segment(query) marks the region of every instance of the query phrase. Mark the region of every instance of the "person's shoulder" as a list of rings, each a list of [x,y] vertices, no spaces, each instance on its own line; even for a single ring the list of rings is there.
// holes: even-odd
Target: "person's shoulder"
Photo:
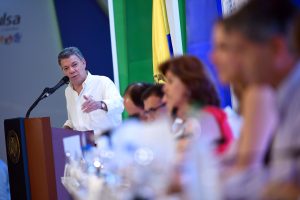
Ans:
[[[95,80],[102,81],[110,81],[112,80],[108,77],[103,75],[92,75],[91,78]]]
[[[101,75],[103,76],[100,76],[100,80],[101,79],[104,81],[112,81],[109,77],[105,76]]]
[[[205,114],[207,114],[215,117],[216,118],[222,118],[222,119],[227,117],[226,113],[225,112],[222,108],[216,106],[212,106],[208,105],[210,106],[204,106],[200,111],[201,113],[201,111]]]
[[[215,116],[213,113],[208,110],[204,109],[201,109],[200,112],[200,118],[198,119],[205,121],[216,121]]]
[[[102,85],[111,85],[115,83],[109,78],[109,77],[101,75],[99,75],[98,74],[97,79]]]
[[[69,93],[72,89],[69,83],[65,89],[65,93]]]

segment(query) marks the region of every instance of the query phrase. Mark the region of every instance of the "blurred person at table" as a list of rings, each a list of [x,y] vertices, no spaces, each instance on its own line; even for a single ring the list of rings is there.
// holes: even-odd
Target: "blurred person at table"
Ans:
[[[207,75],[203,65],[195,56],[179,56],[171,59],[161,64],[159,68],[162,73],[166,78],[166,82],[164,86],[164,102],[166,102],[167,108],[173,117],[175,119],[179,117],[182,121],[181,131],[175,133],[178,141],[177,144],[177,159],[173,178],[168,193],[174,193],[181,192],[183,188],[182,182],[184,174],[182,174],[181,167],[185,162],[185,154],[191,143],[191,141],[197,141],[195,145],[200,144],[203,139],[208,140],[209,145],[212,147],[215,155],[221,156],[226,152],[231,143],[233,138],[231,130],[228,124],[227,117],[223,110],[219,107],[220,104],[218,96],[214,86]]]
[[[218,96],[214,86],[210,80],[201,62],[195,56],[180,56],[169,60],[160,65],[160,70],[166,78],[166,82],[164,86],[164,94],[165,92],[164,100],[170,113],[186,122],[189,117],[195,114],[199,118],[198,122],[201,127],[201,135],[210,134],[208,135],[216,146],[217,151],[221,153],[225,151],[232,139],[232,135],[230,127],[229,127],[225,113],[220,108],[220,104]],[[187,137],[190,133],[183,131],[182,135],[178,137]]]
[[[297,195],[292,198],[287,196],[281,196],[289,193],[286,188],[290,188],[295,195],[295,188],[300,188],[300,160],[297,152],[299,148],[300,137],[299,132],[300,106],[299,102],[300,96],[299,83],[300,85],[300,74],[299,53],[297,49],[299,44],[294,44],[297,38],[296,29],[298,25],[299,8],[295,5],[295,1],[285,0],[273,0],[267,1],[252,0],[244,7],[239,11],[228,18],[224,22],[226,29],[238,36],[237,41],[244,44],[240,49],[239,57],[250,85],[257,87],[271,87],[274,91],[273,99],[274,104],[269,107],[269,112],[276,116],[277,112],[279,117],[272,135],[264,141],[266,148],[264,153],[267,158],[267,162],[261,163],[261,169],[265,169],[267,177],[256,184],[252,188],[248,188],[248,193],[244,190],[234,192],[246,196],[250,194],[267,195],[263,198],[270,199],[295,199]],[[255,174],[245,171],[244,174],[244,180],[253,181],[254,179],[259,180],[261,174]],[[231,187],[242,186],[247,182],[237,182]],[[244,152],[245,156],[252,154],[254,152]],[[228,188],[224,191],[231,191]],[[251,96],[257,97],[257,94]]]
[[[242,50],[246,44],[245,41],[240,40],[241,36],[237,33],[226,29],[224,22],[224,20],[220,19],[214,24],[213,37],[213,41],[214,47],[212,53],[212,60],[217,67],[220,80],[225,84],[230,84],[233,92],[237,98],[238,103],[237,116],[233,122],[231,122],[231,127],[237,127],[237,129],[232,129],[239,132],[234,135],[240,135],[233,148],[230,156],[236,155],[233,163],[229,165],[233,171],[238,170],[242,170],[248,167],[256,166],[263,162],[265,153],[267,148],[267,142],[271,137],[276,125],[277,120],[277,116],[273,109],[275,105],[273,89],[266,85],[256,86],[249,86],[249,81],[245,72],[245,67],[242,62],[241,57]],[[247,154],[252,151],[251,155]]]
[[[167,113],[166,105],[163,101],[164,92],[163,91],[163,84],[155,84],[151,86],[148,89],[143,92],[142,99],[144,103],[145,116],[146,116],[147,121],[153,121],[158,119],[161,117],[166,115]]]
[[[151,83],[137,82],[138,83],[133,83],[127,86],[127,88],[126,88],[123,96],[124,100],[124,106],[129,118],[134,118],[145,121],[146,119],[144,108],[144,103],[142,99],[142,95],[144,91],[152,85]]]

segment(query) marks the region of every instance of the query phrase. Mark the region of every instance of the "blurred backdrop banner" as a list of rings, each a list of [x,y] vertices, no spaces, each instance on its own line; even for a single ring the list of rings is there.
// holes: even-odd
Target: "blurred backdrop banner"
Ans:
[[[190,0],[186,2],[186,15],[187,49],[187,53],[198,57],[205,66],[211,78],[215,85],[221,100],[222,107],[226,107],[227,105],[231,105],[230,88],[221,84],[218,78],[217,72],[215,68],[210,59],[210,54],[212,47],[212,31],[214,23],[217,19],[223,16],[222,7],[222,0]]]

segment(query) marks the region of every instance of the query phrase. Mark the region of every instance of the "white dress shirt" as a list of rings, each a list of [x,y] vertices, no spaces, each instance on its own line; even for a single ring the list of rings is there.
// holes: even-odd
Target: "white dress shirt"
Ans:
[[[68,126],[75,130],[82,131],[93,130],[96,135],[106,130],[117,126],[121,123],[122,119],[121,115],[124,109],[123,102],[122,98],[118,90],[114,84],[109,78],[104,76],[92,75],[88,72],[87,78],[83,83],[83,88],[79,95],[73,88],[70,82],[65,91],[68,115],[68,119],[63,126]],[[85,102],[84,96],[92,96],[93,100],[98,101],[103,101],[107,106],[108,111],[107,112],[101,109],[96,110],[89,113],[82,112],[81,105]]]

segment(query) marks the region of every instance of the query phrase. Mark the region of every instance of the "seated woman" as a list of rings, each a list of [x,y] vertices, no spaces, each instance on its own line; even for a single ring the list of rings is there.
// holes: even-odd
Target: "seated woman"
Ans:
[[[208,77],[202,64],[196,57],[190,56],[181,56],[167,61],[160,66],[160,70],[166,78],[166,82],[164,88],[164,94],[165,92],[164,101],[166,102],[169,112],[173,113],[174,117],[182,119],[185,124],[185,129],[180,137],[183,138],[187,136],[190,131],[195,132],[191,129],[195,124],[193,120],[188,120],[190,116],[196,116],[197,119],[201,128],[201,134],[205,135],[205,137],[209,137],[216,145],[216,151],[219,153],[223,153],[231,142],[232,138],[231,130],[228,125],[225,113],[218,107],[220,103],[215,89],[213,84]]]
[[[127,87],[125,90],[123,98],[124,98],[124,105],[125,109],[127,112],[129,117],[133,118],[137,118],[143,120],[147,119],[146,118],[144,112],[144,104],[142,98],[142,93],[153,84],[149,83],[137,82],[139,83],[133,83],[127,86]]]
[[[182,133],[178,136],[177,155],[177,165],[175,169],[173,180],[168,192],[171,193],[176,193],[182,191],[181,174],[181,166],[184,162],[186,151],[190,145],[192,140],[189,138],[193,137],[193,145],[197,145],[203,139],[208,140],[210,145],[214,151],[216,155],[222,155],[227,150],[233,139],[231,130],[229,127],[226,116],[222,109],[219,108],[220,103],[215,89],[213,84],[208,77],[203,65],[196,57],[190,56],[182,56],[171,59],[160,65],[160,71],[166,78],[166,82],[164,88],[164,100],[170,113],[172,113],[174,119],[180,118],[183,123]]]

